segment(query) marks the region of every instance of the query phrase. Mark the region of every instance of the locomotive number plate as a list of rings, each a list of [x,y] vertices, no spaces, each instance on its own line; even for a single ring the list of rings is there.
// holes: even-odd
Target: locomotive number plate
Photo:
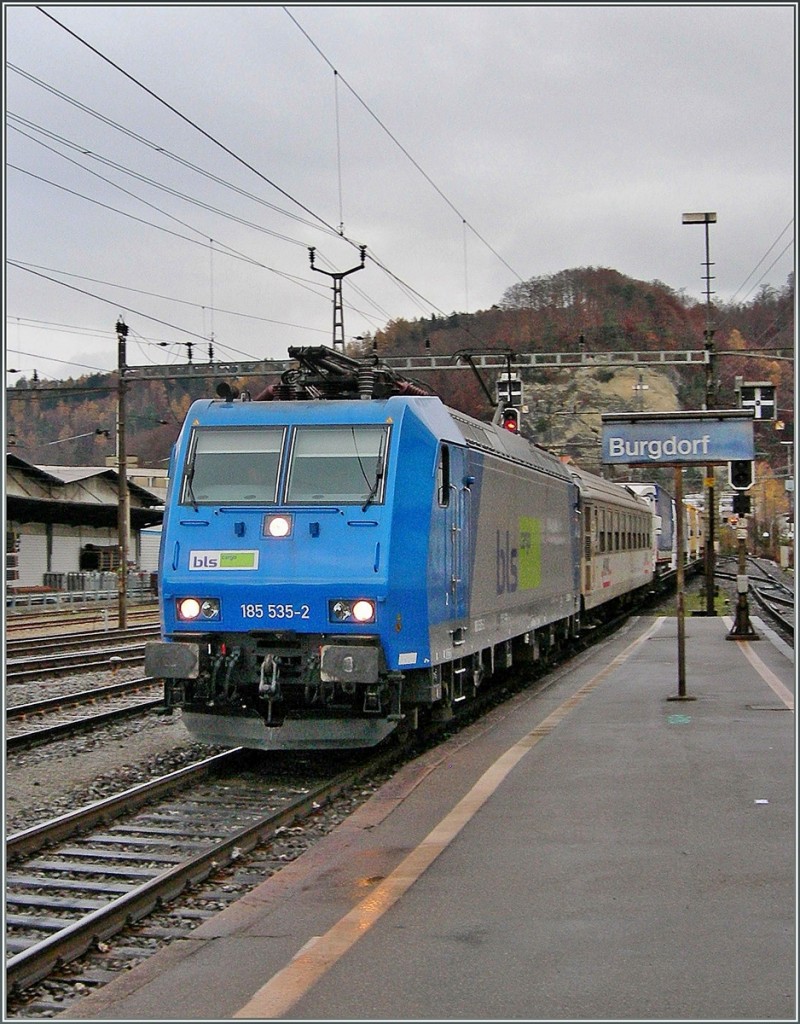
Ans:
[[[240,605],[242,617],[246,619],[291,620],[308,620],[310,616],[310,606],[306,604],[298,605],[274,603],[276,604],[245,603]]]

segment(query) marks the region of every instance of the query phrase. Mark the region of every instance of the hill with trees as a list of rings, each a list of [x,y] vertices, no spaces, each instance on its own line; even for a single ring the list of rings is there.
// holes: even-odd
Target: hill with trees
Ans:
[[[707,307],[658,282],[641,282],[606,268],[587,267],[530,279],[510,287],[489,310],[412,320],[393,320],[383,329],[354,343],[347,351],[352,356],[454,355],[459,352],[576,353],[670,352],[703,351],[707,315],[713,327],[716,375],[713,405],[717,408],[736,408],[735,379],[775,383],[781,419],[788,425],[783,433],[768,422],[757,426],[757,447],[774,473],[786,475],[786,440],[793,425],[794,277],[780,290],[763,287],[749,303]],[[578,369],[526,369],[523,375],[527,411],[523,417],[523,433],[543,445],[597,470],[597,433],[602,411],[701,409],[705,403],[705,371],[700,365],[656,367],[616,365]],[[93,374],[61,382],[44,382],[21,378],[6,393],[6,439],[21,456],[37,464],[102,465],[115,454],[116,374]],[[215,394],[213,380],[180,375],[180,367],[173,367],[170,380],[131,379],[126,402],[127,451],[141,465],[163,467],[191,401]],[[461,369],[417,374],[449,404],[483,420],[494,413],[482,386],[464,362]],[[236,383],[256,394],[267,381],[242,379]],[[493,394],[495,382],[489,377],[484,383]]]

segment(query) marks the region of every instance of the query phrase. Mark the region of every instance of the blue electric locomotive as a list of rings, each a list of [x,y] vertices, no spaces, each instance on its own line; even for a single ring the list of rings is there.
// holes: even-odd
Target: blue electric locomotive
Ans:
[[[162,641],[147,645],[146,672],[164,680],[166,706],[181,708],[186,727],[201,742],[266,749],[343,748],[377,745],[402,723],[414,728],[420,715],[445,717],[495,670],[578,632],[581,603],[581,533],[578,483],[558,459],[498,425],[484,423],[448,409],[440,399],[412,386],[379,389],[359,370],[357,391],[345,399],[328,396],[324,387],[293,388],[291,402],[271,388],[257,401],[243,400],[228,392],[223,399],[198,401],[190,409],[173,452],[160,558]]]

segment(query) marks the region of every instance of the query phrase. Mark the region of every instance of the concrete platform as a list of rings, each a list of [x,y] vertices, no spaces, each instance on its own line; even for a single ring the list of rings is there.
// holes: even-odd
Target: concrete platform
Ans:
[[[442,747],[406,767],[316,847],[194,932],[62,1013],[63,1018],[94,1020],[686,1020],[796,1020],[796,786],[793,652],[753,618],[760,642],[727,641],[730,618],[685,619],[687,702],[669,700],[677,694],[677,621],[673,618],[633,619],[622,633],[558,670],[544,694],[518,697]]]

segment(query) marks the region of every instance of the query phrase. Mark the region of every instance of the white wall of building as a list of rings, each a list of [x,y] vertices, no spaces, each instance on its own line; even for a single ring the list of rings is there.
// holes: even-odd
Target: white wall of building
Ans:
[[[44,574],[47,570],[47,549],[48,543],[44,524],[26,524],[24,533],[19,535],[19,554],[18,565],[19,579],[15,581],[17,586],[41,586]]]
[[[49,571],[63,573],[75,571],[79,563],[80,549],[81,544],[79,531],[69,525],[53,524],[52,529],[52,547]]]
[[[161,527],[153,527],[140,530],[139,569],[145,572],[156,572],[158,568],[159,551],[161,538]]]

